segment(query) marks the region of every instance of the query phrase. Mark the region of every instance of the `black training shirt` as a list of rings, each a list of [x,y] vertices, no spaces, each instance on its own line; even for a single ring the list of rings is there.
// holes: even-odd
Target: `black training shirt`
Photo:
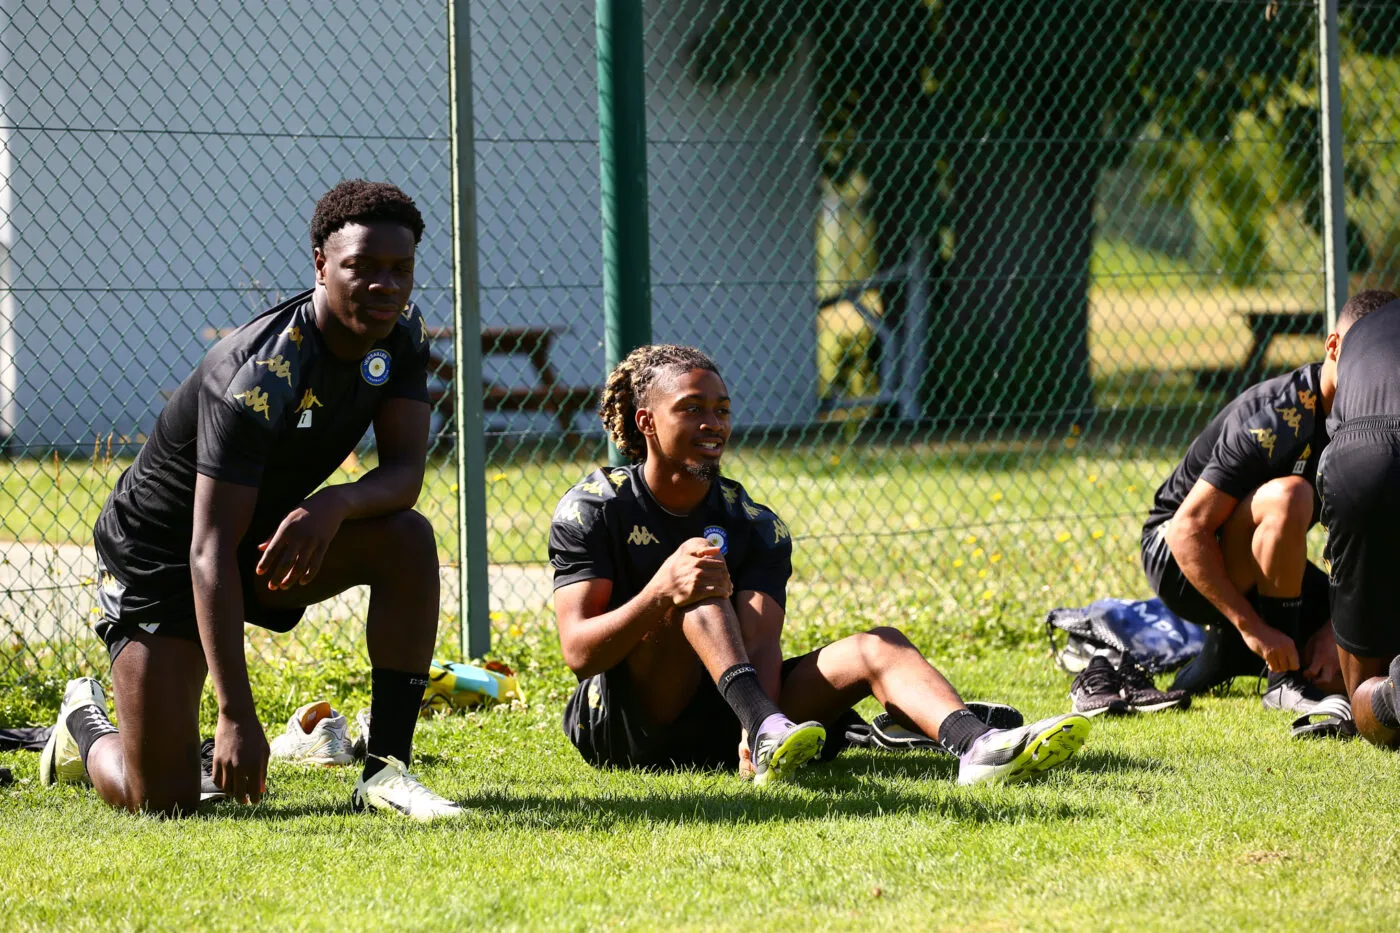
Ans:
[[[94,541],[105,566],[116,569],[123,585],[154,592],[189,589],[195,474],[259,489],[255,513],[243,543],[265,541],[293,508],[321,485],[364,437],[382,400],[397,397],[427,401],[426,365],[429,342],[421,315],[411,304],[388,337],[379,341],[360,361],[344,361],[333,357],[316,326],[311,290],[270,309],[218,342],[172,395],[133,463],[121,476],[95,524]]]
[[[1235,499],[1241,499],[1268,480],[1291,475],[1301,476],[1316,488],[1317,465],[1328,438],[1319,392],[1321,363],[1313,363],[1250,387],[1228,404],[1193,442],[1182,461],[1157,491],[1144,531],[1151,530],[1173,516],[1197,481],[1201,479]]]
[[[550,526],[549,553],[556,588],[593,578],[613,581],[609,611],[635,597],[686,539],[704,537],[723,550],[735,594],[749,589],[767,594],[785,607],[786,585],[791,573],[791,538],[786,524],[768,508],[753,501],[739,483],[723,477],[713,483],[707,498],[688,515],[679,516],[662,509],[646,486],[641,465],[597,470],[562,496]]]
[[[1337,387],[1328,427],[1333,431],[1348,420],[1374,416],[1400,417],[1400,301],[1393,301],[1355,322],[1343,338],[1338,364]]]

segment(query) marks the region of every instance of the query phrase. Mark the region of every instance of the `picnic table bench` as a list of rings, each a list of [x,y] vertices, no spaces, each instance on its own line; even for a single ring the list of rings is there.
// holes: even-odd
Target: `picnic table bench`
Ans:
[[[561,383],[550,359],[554,340],[561,329],[550,327],[489,327],[480,331],[480,351],[483,357],[520,355],[528,358],[536,381],[531,385],[509,386],[486,380],[482,388],[484,408],[487,413],[508,412],[543,412],[552,415],[562,432],[572,433],[575,416],[597,403],[600,389],[595,386],[572,386]],[[427,375],[435,384],[429,386],[430,403],[443,418],[442,434],[450,434],[455,423],[455,366],[451,344],[455,332],[451,326],[427,327],[430,346]],[[201,332],[207,341],[217,340],[234,331],[233,327],[207,327]]]
[[[1244,312],[1243,316],[1251,336],[1251,343],[1244,360],[1238,367],[1227,369],[1210,369],[1198,371],[1195,381],[1200,389],[1232,387],[1237,384],[1241,387],[1257,381],[1262,377],[1269,347],[1273,339],[1280,336],[1323,336],[1326,332],[1326,313],[1321,311],[1292,311],[1265,310]]]

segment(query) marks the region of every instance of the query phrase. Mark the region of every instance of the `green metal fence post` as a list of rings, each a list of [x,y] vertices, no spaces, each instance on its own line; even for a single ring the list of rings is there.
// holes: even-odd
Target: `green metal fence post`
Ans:
[[[596,0],[603,267],[605,314],[605,360],[609,371],[634,348],[651,342],[651,311],[642,0]],[[614,466],[621,462],[617,450],[609,451]]]
[[[461,649],[465,657],[482,657],[490,648],[489,591],[486,539],[485,449],[481,359],[476,196],[474,165],[469,0],[451,0],[448,6],[448,28],[453,212],[455,398],[459,567],[459,610]]]
[[[1347,225],[1343,168],[1343,142],[1338,21],[1338,0],[1318,0],[1319,75],[1321,156],[1323,168],[1324,226],[1324,259],[1326,278],[1326,318],[1329,331],[1335,329],[1338,313],[1347,299],[1348,285]]]

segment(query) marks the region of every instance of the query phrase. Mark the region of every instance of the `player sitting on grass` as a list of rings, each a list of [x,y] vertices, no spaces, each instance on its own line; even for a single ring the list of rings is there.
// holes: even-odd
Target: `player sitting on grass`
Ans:
[[[714,363],[698,349],[663,345],[638,348],[616,367],[607,380],[600,410],[611,439],[633,465],[596,471],[564,495],[552,519],[549,549],[555,576],[555,609],[564,659],[580,681],[563,714],[565,733],[592,766],[739,768],[760,783],[783,779],[822,750],[828,724],[836,724],[862,699],[872,695],[901,723],[936,739],[960,758],[959,783],[1018,779],[1059,765],[1084,743],[1089,720],[1072,713],[1009,730],[993,730],[969,711],[954,690],[899,630],[881,626],[784,662],[780,649],[792,544],[784,521],[719,472],[730,431],[730,397]],[[826,751],[834,755],[842,737],[834,734]]]
[[[1341,666],[1358,732],[1373,744],[1390,747],[1400,746],[1400,701],[1395,684],[1400,683],[1400,624],[1395,615],[1400,601],[1400,443],[1400,301],[1395,301],[1353,324],[1339,359],[1337,394],[1328,423],[1333,439],[1318,470],[1323,522],[1328,530],[1326,553],[1331,573],[1331,615]]]
[[[1328,576],[1306,559],[1306,533],[1318,517],[1314,489],[1319,460],[1329,441],[1324,420],[1339,389],[1337,361],[1343,338],[1355,322],[1396,297],[1385,291],[1358,292],[1341,310],[1336,329],[1325,338],[1325,359],[1255,385],[1230,402],[1194,441],[1179,466],[1158,490],[1142,535],[1142,561],[1153,590],[1176,615],[1207,628],[1205,650],[1179,673],[1172,687],[1197,694],[1239,675],[1257,675],[1265,663],[1270,672],[1264,706],[1307,713],[1338,683],[1338,657],[1329,625]]]
[[[372,671],[372,722],[367,763],[352,795],[354,807],[394,810],[419,818],[456,814],[461,808],[424,788],[405,768],[437,632],[439,577],[434,533],[414,507],[424,476],[429,420],[424,323],[409,302],[423,221],[412,200],[393,185],[348,180],[318,201],[310,229],[317,286],[272,308],[218,342],[170,398],[140,453],[121,477],[96,522],[94,538],[99,560],[101,617],[96,628],[109,650],[120,734],[107,719],[102,691],[91,678],[71,682],[40,770],[44,782],[91,780],[104,800],[116,807],[170,814],[191,812],[200,800],[201,774],[197,709],[208,665],[219,707],[212,765],[213,783],[237,801],[257,802],[264,791],[269,748],[251,696],[244,651],[244,621],[283,633],[298,623],[305,608],[361,584],[371,587],[366,628]],[[373,424],[380,464],[357,481],[318,490]]]

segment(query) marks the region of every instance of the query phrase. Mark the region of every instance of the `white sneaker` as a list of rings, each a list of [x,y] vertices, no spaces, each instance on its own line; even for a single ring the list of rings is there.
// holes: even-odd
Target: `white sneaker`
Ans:
[[[1018,781],[1060,765],[1083,746],[1090,730],[1090,721],[1082,714],[1072,713],[1038,721],[1015,729],[989,731],[978,738],[961,758],[958,785],[969,785],[987,782]]]
[[[275,737],[270,746],[270,758],[301,764],[325,766],[350,765],[354,760],[346,719],[325,701],[317,701],[299,708],[290,719],[285,732]]]
[[[92,678],[84,677],[68,681],[55,725],[43,751],[40,762],[40,778],[43,785],[59,783],[90,783],[77,743],[67,726],[67,719],[72,712],[80,707],[91,706],[95,708],[90,715],[100,715],[108,724],[105,695],[98,681]]]
[[[356,721],[357,735],[353,743],[352,752],[356,760],[364,761],[368,756],[368,746],[371,724],[371,710],[367,708],[359,711],[356,715]]]
[[[362,776],[357,782],[352,797],[352,807],[356,812],[368,809],[393,810],[420,821],[459,816],[466,812],[460,805],[429,790],[413,775],[408,772],[406,766],[394,757],[380,758],[386,765],[366,781]]]

